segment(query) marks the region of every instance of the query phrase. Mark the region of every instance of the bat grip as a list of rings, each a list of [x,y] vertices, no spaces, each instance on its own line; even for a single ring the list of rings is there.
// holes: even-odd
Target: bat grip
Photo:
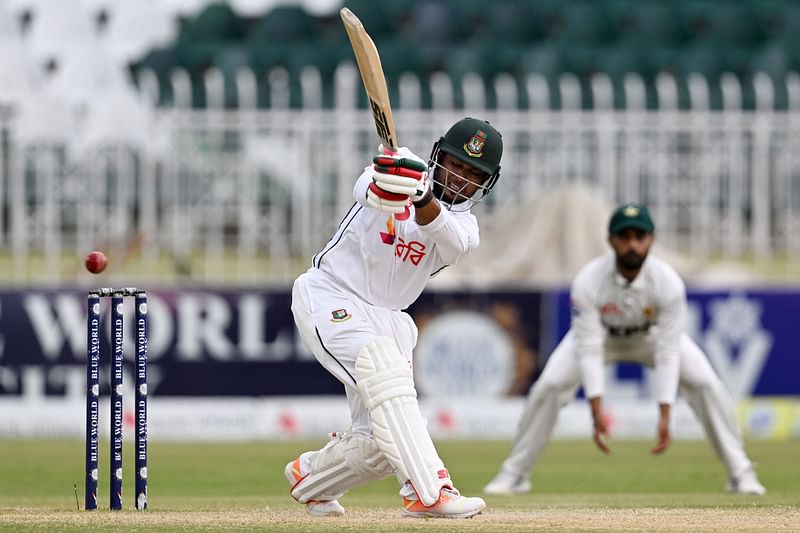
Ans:
[[[397,152],[390,147],[386,147],[385,145],[381,144],[379,147],[379,151],[383,153],[384,155],[388,155],[391,156],[397,154]]]

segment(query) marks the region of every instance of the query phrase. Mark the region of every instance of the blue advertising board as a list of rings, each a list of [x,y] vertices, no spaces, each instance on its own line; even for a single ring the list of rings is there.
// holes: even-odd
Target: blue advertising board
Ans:
[[[187,290],[183,291],[152,291],[148,293],[149,339],[148,348],[150,393],[160,396],[250,396],[308,394],[342,394],[342,385],[328,374],[305,349],[297,337],[290,309],[290,294],[288,290],[267,291]],[[47,395],[61,395],[76,380],[85,379],[86,343],[86,294],[73,291],[29,291],[0,293],[0,395],[25,395],[33,387]],[[125,301],[125,367],[127,375],[133,376],[133,301]],[[102,303],[101,366],[107,372],[109,357],[109,301]],[[108,379],[100,381],[106,388]]]
[[[251,396],[342,395],[344,387],[317,363],[298,337],[290,310],[291,298],[290,290],[239,290],[190,289],[148,291],[149,340],[149,393],[155,396]],[[525,392],[535,376],[539,326],[540,301],[538,293],[452,293],[425,292],[410,310],[422,332],[435,318],[459,310],[469,333],[479,335],[470,340],[459,334],[461,345],[434,339],[436,356],[428,359],[426,369],[443,368],[449,384],[486,389],[492,375],[497,378],[492,391],[502,394]],[[0,396],[57,396],[82,393],[85,383],[87,294],[65,290],[0,292]],[[133,302],[125,301],[125,371],[127,384],[133,374]],[[101,368],[108,373],[109,359],[109,301],[102,302]],[[437,393],[446,389],[429,381],[429,389]],[[107,394],[108,378],[101,378],[102,394]],[[485,327],[481,330],[468,330],[476,321]]]
[[[289,288],[264,290],[198,289],[149,291],[149,391],[155,396],[247,396],[340,395],[344,388],[320,366],[298,339],[290,309]],[[567,290],[548,291],[426,291],[408,310],[419,326],[420,338],[414,355],[417,384],[421,394],[460,394],[525,395],[553,347],[570,326]],[[800,314],[800,291],[693,292],[689,293],[689,332],[704,350],[734,397],[800,395],[800,366],[795,362],[795,317]],[[0,397],[83,395],[86,376],[86,294],[72,290],[28,290],[0,292]],[[127,302],[125,334],[126,384],[133,375],[133,302]],[[615,371],[618,379],[642,390],[647,378],[641,367],[621,365]],[[109,307],[103,303],[103,388],[107,387]]]

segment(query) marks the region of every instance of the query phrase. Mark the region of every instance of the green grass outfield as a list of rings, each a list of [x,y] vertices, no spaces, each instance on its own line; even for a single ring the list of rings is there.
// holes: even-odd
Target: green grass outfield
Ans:
[[[676,442],[665,456],[649,456],[649,442],[612,442],[613,452],[608,458],[596,451],[590,441],[551,442],[533,478],[534,493],[512,497],[485,497],[489,508],[481,515],[469,520],[419,520],[399,518],[400,502],[394,477],[356,489],[340,500],[349,512],[342,518],[311,518],[291,499],[282,473],[285,463],[302,451],[320,446],[324,442],[150,443],[150,509],[143,513],[132,510],[132,442],[126,442],[124,494],[125,511],[113,513],[105,509],[92,513],[76,510],[74,484],[83,507],[83,441],[0,440],[0,531],[306,531],[310,532],[343,531],[588,531],[800,531],[800,441],[751,441],[747,447],[769,492],[764,498],[725,494],[722,489],[726,477],[706,442]],[[460,491],[475,496],[494,473],[509,448],[508,442],[442,441],[437,445]],[[108,509],[108,442],[102,441],[100,507]]]

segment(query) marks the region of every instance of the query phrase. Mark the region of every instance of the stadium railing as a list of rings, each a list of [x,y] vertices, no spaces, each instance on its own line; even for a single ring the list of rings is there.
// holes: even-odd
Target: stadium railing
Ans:
[[[323,107],[321,77],[310,67],[300,77],[302,108],[291,107],[289,74],[277,68],[266,76],[270,108],[257,107],[258,75],[246,70],[239,71],[232,86],[213,68],[204,78],[208,107],[192,108],[192,81],[186,71],[174,70],[170,78],[173,106],[156,107],[162,89],[147,70],[138,75],[142,102],[105,106],[100,92],[88,106],[62,108],[70,116],[59,124],[33,94],[33,106],[6,101],[0,121],[5,142],[0,144],[0,257],[5,283],[55,283],[74,280],[78,273],[68,265],[102,243],[137,266],[132,275],[148,280],[289,283],[333,232],[352,201],[352,183],[377,147],[355,66],[345,62],[335,72],[333,108]],[[781,85],[762,73],[753,77],[754,110],[743,110],[744,89],[738,76],[723,75],[719,84],[724,109],[709,109],[709,83],[700,73],[690,76],[686,85],[690,109],[679,106],[680,81],[666,72],[656,78],[658,109],[647,109],[645,85],[636,73],[623,78],[625,108],[616,108],[609,77],[598,73],[587,86],[568,73],[554,83],[540,75],[529,75],[523,84],[501,75],[492,84],[495,105],[490,106],[482,77],[465,75],[457,87],[443,74],[423,80],[410,73],[400,76],[396,94],[396,119],[401,143],[426,156],[434,139],[453,121],[467,114],[489,118],[504,132],[507,147],[501,184],[479,209],[490,227],[495,213],[521,204],[526,198],[580,182],[601,189],[610,203],[634,199],[651,204],[658,217],[660,240],[673,249],[698,257],[769,262],[800,253],[800,159],[794,149],[800,139],[800,75],[792,72]],[[100,114],[117,124],[112,137],[94,131]],[[774,109],[775,93],[786,94],[786,110]],[[229,90],[235,90],[236,109],[224,107]],[[422,93],[431,94],[434,109],[422,108]],[[529,106],[519,108],[521,90]]]

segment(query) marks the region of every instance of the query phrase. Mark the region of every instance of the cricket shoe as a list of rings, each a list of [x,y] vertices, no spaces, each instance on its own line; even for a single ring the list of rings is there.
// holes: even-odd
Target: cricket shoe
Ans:
[[[313,500],[309,501],[305,504],[308,514],[314,516],[341,516],[345,514],[345,509],[339,503],[337,499],[331,500]],[[292,489],[304,479],[308,475],[302,473],[301,464],[302,455],[287,464],[284,471],[284,474]]]
[[[491,495],[512,495],[530,492],[531,488],[531,484],[528,476],[521,476],[509,473],[501,470],[484,488],[483,493]]]
[[[725,490],[730,493],[753,495],[763,495],[767,493],[766,489],[759,481],[752,466],[752,465],[748,467],[736,478],[729,479],[726,485]]]
[[[403,509],[401,513],[404,517],[427,518],[469,518],[481,513],[486,506],[484,500],[478,497],[467,497],[461,496],[457,490],[449,487],[443,487],[440,491],[439,499],[431,506],[424,506],[420,500],[405,498],[403,500]]]

